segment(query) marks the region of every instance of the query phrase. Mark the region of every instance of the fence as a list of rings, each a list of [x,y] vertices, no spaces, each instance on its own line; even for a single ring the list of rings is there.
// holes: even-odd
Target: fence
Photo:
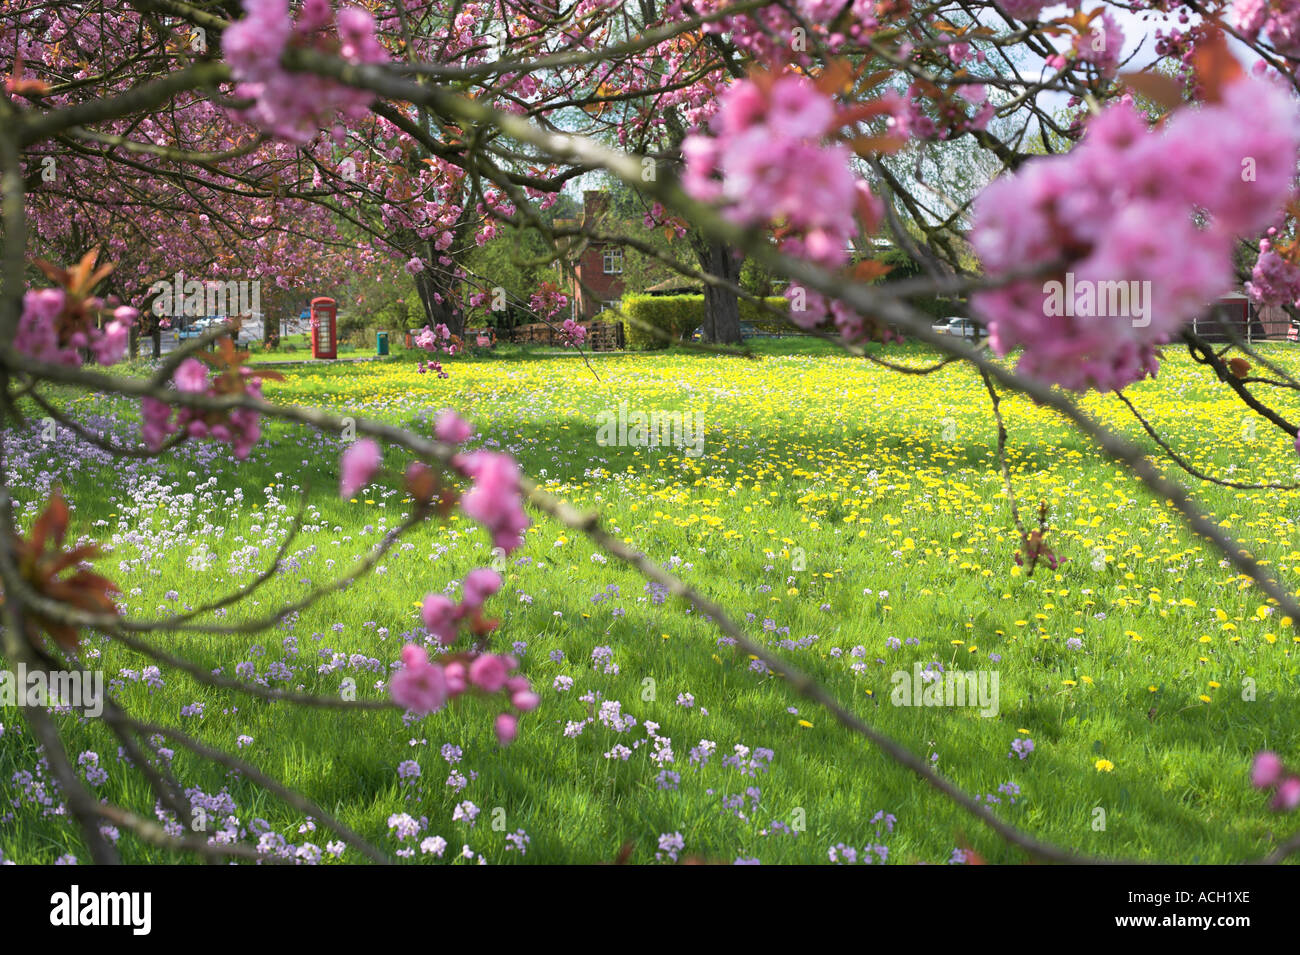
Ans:
[[[623,327],[621,323],[592,323],[583,325],[588,331],[583,347],[592,351],[606,351],[621,350],[625,347]],[[560,347],[562,343],[557,330],[543,323],[535,323],[516,327],[500,334],[501,339],[514,343],[546,345]]]

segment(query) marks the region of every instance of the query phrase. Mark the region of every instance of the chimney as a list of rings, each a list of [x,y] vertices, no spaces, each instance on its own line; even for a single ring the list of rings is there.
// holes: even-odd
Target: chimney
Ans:
[[[585,190],[583,194],[583,224],[592,222],[606,211],[608,203],[608,194],[603,190]]]

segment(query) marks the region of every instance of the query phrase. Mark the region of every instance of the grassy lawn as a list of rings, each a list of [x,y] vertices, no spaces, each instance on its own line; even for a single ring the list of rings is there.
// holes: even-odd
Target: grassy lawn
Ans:
[[[287,366],[267,397],[403,423],[428,434],[438,408],[455,407],[478,424],[480,444],[510,451],[548,490],[602,513],[609,527],[728,608],[750,633],[788,654],[861,715],[1033,835],[1091,854],[1182,862],[1232,862],[1263,853],[1292,829],[1247,782],[1248,763],[1259,748],[1300,758],[1300,647],[1293,627],[1164,507],[1047,412],[1015,397],[1005,401],[1014,482],[1027,517],[1046,501],[1059,568],[1023,574],[997,464],[988,398],[977,376],[954,366],[926,378],[903,377],[804,339],[758,342],[759,361],[676,351],[639,355],[540,356],[518,351],[446,361],[449,380],[418,373],[395,339],[393,359],[359,364]],[[462,846],[492,863],[609,861],[630,841],[634,863],[655,861],[660,835],[681,833],[687,854],[720,861],[821,862],[839,842],[899,862],[943,863],[964,843],[995,862],[1022,858],[957,809],[721,640],[719,630],[571,532],[537,519],[488,608],[503,620],[493,647],[515,650],[543,701],[505,750],[491,732],[494,712],[476,700],[407,725],[400,713],[305,710],[203,687],[175,670],[146,676],[147,659],[94,635],[85,650],[132,712],[227,748],[305,793],[387,851],[414,849],[413,861],[464,862]],[[61,429],[51,443],[38,424],[5,438],[26,526],[56,480],[76,507],[74,530],[110,548],[97,567],[121,587],[131,617],[162,618],[246,583],[272,559],[305,497],[305,525],[276,577],[218,624],[263,614],[347,569],[400,520],[408,504],[391,476],[349,501],[337,497],[339,440],[270,424],[250,462],[238,465],[218,446],[192,443],[162,464],[113,461]],[[232,677],[335,696],[350,678],[361,698],[375,698],[405,639],[420,636],[419,599],[492,559],[486,532],[456,516],[405,538],[372,576],[258,637],[195,635],[148,638]],[[1289,437],[1244,421],[1246,410],[1172,347],[1158,377],[1130,389],[1130,396],[1193,466],[1241,481],[1294,481],[1300,461]],[[46,814],[47,774],[15,708],[0,708],[1,851],[22,864],[87,855],[68,820]],[[243,779],[177,749],[171,767],[183,784],[215,797],[213,831],[232,813],[247,843],[267,829],[293,846],[324,846],[335,837]],[[1196,499],[1272,570],[1297,578],[1297,494],[1195,485]],[[969,708],[892,706],[892,674],[914,666],[997,672],[1000,696],[996,717]],[[696,411],[707,426],[703,452],[597,445],[595,416],[626,401],[630,411]],[[60,715],[73,756],[93,752],[108,776],[97,792],[153,818],[153,800],[103,725]],[[135,437],[134,409],[95,398],[71,406],[97,430]],[[1115,397],[1089,397],[1090,410],[1136,438],[1142,431]],[[126,834],[119,844],[128,862],[172,861]],[[400,841],[388,821],[402,812],[426,823],[419,836]],[[889,356],[920,364],[933,357],[907,345]],[[442,858],[417,848],[427,835],[447,840]],[[1300,374],[1294,351],[1278,344],[1269,353]],[[474,824],[453,817],[466,801],[480,811]],[[526,856],[507,836],[527,832]],[[634,726],[609,718],[617,702]]]

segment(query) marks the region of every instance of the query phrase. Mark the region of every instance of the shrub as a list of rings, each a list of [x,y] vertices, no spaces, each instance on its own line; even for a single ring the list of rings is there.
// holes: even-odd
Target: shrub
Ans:
[[[702,312],[702,296],[665,296],[633,295],[624,297],[621,303],[626,347],[630,350],[651,350],[663,348],[689,334],[699,323]]]
[[[626,347],[630,350],[654,350],[687,338],[705,322],[704,295],[655,296],[633,295],[624,297],[621,307],[626,317],[623,321]],[[760,330],[775,333],[798,334],[801,330],[761,308],[755,302],[742,299],[739,304],[740,321],[749,324]],[[782,296],[765,299],[768,304],[784,312],[788,309],[788,303]],[[597,321],[612,321],[621,319],[606,311],[597,317]]]
[[[766,309],[761,308],[755,301],[741,300],[739,304],[740,322],[751,324],[761,331],[779,334],[805,334],[802,330],[785,319],[772,314]],[[783,296],[767,297],[764,302],[769,306],[778,309],[783,315],[788,314],[789,302]]]

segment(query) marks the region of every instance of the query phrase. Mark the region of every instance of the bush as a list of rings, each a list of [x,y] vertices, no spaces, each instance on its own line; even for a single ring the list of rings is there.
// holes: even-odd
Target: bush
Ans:
[[[785,319],[771,314],[768,310],[761,308],[758,303],[742,299],[739,304],[740,321],[752,325],[761,331],[777,334],[805,334],[802,330]],[[767,305],[777,309],[785,316],[789,312],[789,301],[783,297],[777,296],[764,299]]]
[[[666,296],[632,295],[623,297],[621,304],[626,348],[630,350],[653,350],[667,347],[670,343],[679,341],[697,326],[702,315],[702,296]],[[701,309],[693,307],[697,302]]]
[[[924,267],[915,260],[902,248],[895,246],[887,250],[878,257],[881,262],[893,268],[879,281],[885,284],[925,275]],[[907,300],[909,304],[937,321],[965,313],[966,307],[962,300],[952,300],[932,295],[911,297]]]
[[[598,321],[623,321],[626,347],[630,350],[650,350],[662,348],[687,338],[705,322],[704,295],[653,296],[633,295],[623,298],[621,305],[625,320],[607,311],[596,317]],[[760,308],[757,303],[742,299],[739,304],[740,321],[766,332],[796,334],[800,331],[785,321]],[[779,296],[764,300],[770,305],[784,312],[788,309],[788,302]]]

